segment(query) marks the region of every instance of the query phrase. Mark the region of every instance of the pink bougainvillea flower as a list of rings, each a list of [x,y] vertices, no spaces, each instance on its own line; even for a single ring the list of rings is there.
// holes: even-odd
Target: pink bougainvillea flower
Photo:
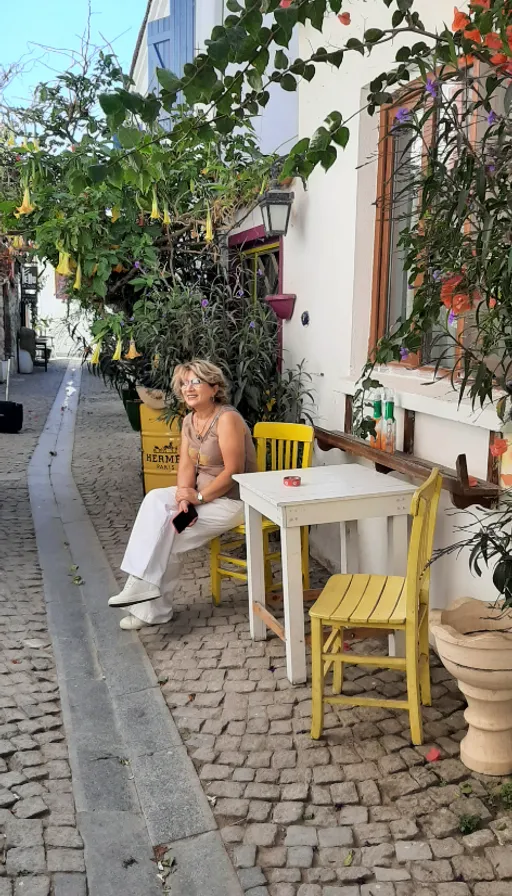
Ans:
[[[470,475],[469,477],[468,475],[468,483],[470,487],[476,487],[478,484],[478,479],[475,477]]]
[[[425,760],[428,762],[433,762],[439,760],[441,756],[441,752],[438,748],[434,747],[425,755]]]
[[[342,25],[348,26],[351,22],[351,16],[349,12],[345,12],[339,15],[338,14],[338,19]]]
[[[286,8],[290,7],[293,1],[294,0],[281,0],[280,5],[281,8]]]
[[[489,300],[489,308],[494,308],[496,305],[496,299],[492,297]]]
[[[497,458],[503,455],[507,452],[508,448],[508,441],[505,439],[499,438],[495,439],[489,450],[493,457]]]

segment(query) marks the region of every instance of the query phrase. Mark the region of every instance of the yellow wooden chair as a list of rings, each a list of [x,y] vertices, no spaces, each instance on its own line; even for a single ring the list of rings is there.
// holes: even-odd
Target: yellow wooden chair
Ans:
[[[297,469],[301,459],[301,467],[306,468],[312,465],[314,431],[311,426],[301,424],[279,423],[259,423],[254,426],[253,435],[256,445],[258,471]],[[220,537],[213,539],[210,545],[211,588],[213,602],[216,606],[220,605],[222,578],[227,577],[247,582],[247,561],[232,554],[245,543],[245,525],[241,525],[229,531],[230,541],[222,543]],[[272,551],[268,537],[274,532],[279,531],[279,527],[269,520],[263,520],[263,530],[266,591],[275,591],[281,587],[281,583],[272,583],[272,562],[280,557],[280,551]],[[303,584],[305,589],[309,589],[309,545],[308,530],[306,526],[301,531]]]
[[[422,744],[423,736],[420,704],[431,705],[428,624],[430,569],[437,510],[442,481],[439,471],[435,468],[426,482],[416,492],[411,503],[412,528],[409,546],[406,577],[356,574],[336,575],[330,578],[320,596],[310,610],[312,650],[312,738],[319,739],[323,728],[324,704],[384,707],[409,710],[412,743]],[[351,696],[342,696],[343,668],[345,663],[404,670],[407,681],[407,699],[391,699]],[[406,658],[385,656],[357,655],[343,650],[343,629],[356,627],[405,631]],[[325,676],[332,665],[333,669],[332,697],[324,694]],[[324,642],[324,627],[331,631]]]

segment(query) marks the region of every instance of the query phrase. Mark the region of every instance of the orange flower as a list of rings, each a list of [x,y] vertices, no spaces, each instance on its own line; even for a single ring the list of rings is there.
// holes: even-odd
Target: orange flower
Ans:
[[[508,58],[504,53],[499,53],[490,57],[490,63],[495,66],[502,66],[508,62]]]
[[[489,308],[493,308],[495,307],[497,303],[495,298],[491,297],[489,300]]]
[[[508,440],[501,438],[497,438],[499,439],[495,439],[489,450],[493,457],[497,458],[503,455],[507,452],[508,448]]]
[[[473,28],[469,29],[466,29],[463,36],[467,39],[471,40],[476,43],[480,44],[482,41],[481,34],[477,28]]]
[[[468,478],[468,483],[470,487],[474,487],[478,486],[478,480],[476,477],[469,475]]]
[[[338,19],[342,25],[348,26],[351,22],[351,16],[349,12],[346,12],[339,15],[338,14]]]
[[[465,65],[469,67],[469,66],[473,65],[474,61],[474,56],[469,54],[462,57],[461,58],[461,62]]]
[[[465,13],[461,12],[454,6],[454,19],[452,25],[453,32],[462,31],[470,24],[470,19]]]
[[[468,311],[472,308],[472,302],[470,296],[466,293],[461,293],[454,295],[452,302],[452,309],[453,313],[457,315],[463,312]]]
[[[452,309],[452,304],[455,291],[463,280],[463,275],[452,275],[443,282],[441,289],[441,301],[448,309]]]
[[[470,5],[471,7],[476,8],[481,8],[485,10],[489,10],[490,8],[490,0],[471,0]]]
[[[491,32],[484,36],[484,45],[489,48],[495,50],[500,50],[503,45],[501,38],[499,34],[495,32]]]

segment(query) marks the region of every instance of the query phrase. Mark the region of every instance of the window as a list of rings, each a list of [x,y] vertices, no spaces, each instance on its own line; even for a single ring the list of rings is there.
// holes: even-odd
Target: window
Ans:
[[[273,295],[279,292],[279,270],[280,248],[279,242],[259,246],[241,251],[241,274],[244,287],[255,299],[264,300],[267,295]]]
[[[410,282],[404,267],[405,252],[400,242],[402,232],[418,222],[419,192],[415,183],[427,164],[429,150],[435,141],[438,148],[445,146],[446,137],[437,124],[435,114],[428,119],[421,135],[394,126],[398,109],[428,108],[427,103],[432,101],[427,97],[423,107],[424,85],[420,84],[417,93],[408,89],[407,99],[399,99],[392,105],[381,110],[378,169],[371,325],[369,347],[371,351],[379,339],[391,332],[398,319],[407,317],[412,309],[417,284]],[[406,366],[433,365],[440,361],[443,368],[454,369],[460,352],[453,338],[463,338],[464,321],[460,317],[456,319],[440,304],[439,320],[423,343],[420,354],[407,358]],[[471,87],[461,91],[461,80],[444,82],[441,89],[446,100],[456,97],[456,105],[462,111]],[[466,339],[469,334],[469,322],[466,322]]]

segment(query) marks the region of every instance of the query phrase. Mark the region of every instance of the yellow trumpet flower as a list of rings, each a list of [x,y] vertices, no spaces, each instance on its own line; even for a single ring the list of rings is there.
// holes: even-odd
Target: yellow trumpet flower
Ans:
[[[164,204],[164,208],[163,223],[165,225],[170,225],[171,221],[171,219],[169,211],[167,204]]]
[[[11,131],[8,138],[7,143],[8,147],[12,147],[16,145],[16,143],[14,135]]]
[[[134,339],[131,339],[128,351],[123,358],[126,360],[131,360],[141,356],[141,354],[137,351]]]
[[[122,345],[122,341],[120,337],[117,340],[116,347],[114,353],[112,357],[112,361],[117,361],[121,360]]]
[[[23,236],[19,235],[17,235],[13,237],[12,241],[12,245],[14,249],[22,249],[24,245],[24,241]]]
[[[94,365],[98,364],[100,359],[101,345],[101,339],[96,345],[90,360],[90,363]]]
[[[81,265],[82,264],[78,263],[76,273],[75,280],[73,286],[74,290],[79,290],[81,287],[82,282]]]
[[[156,354],[153,359],[153,360],[152,364],[155,369],[158,368],[159,364],[159,354]]]
[[[72,276],[72,271],[70,265],[70,254],[61,250],[59,253],[59,262],[57,267],[56,272],[64,276]]]
[[[114,223],[120,218],[121,214],[119,207],[115,206],[112,209],[111,217],[112,223]]]
[[[213,230],[211,213],[209,205],[207,208],[206,225],[206,232],[205,236],[206,242],[211,242],[213,239]]]
[[[153,188],[153,197],[151,213],[150,218],[153,220],[160,219],[160,213],[158,207],[157,195],[155,186]]]
[[[18,215],[30,214],[34,211],[35,207],[31,202],[30,193],[28,186],[24,190],[23,198],[21,206],[17,208]]]

